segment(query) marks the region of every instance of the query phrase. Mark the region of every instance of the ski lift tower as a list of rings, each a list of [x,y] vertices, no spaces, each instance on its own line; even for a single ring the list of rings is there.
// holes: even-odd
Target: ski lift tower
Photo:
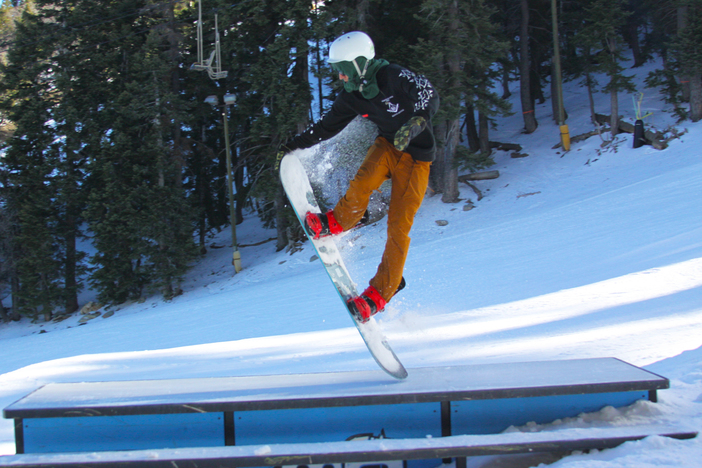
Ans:
[[[241,257],[238,247],[236,232],[236,215],[233,197],[233,182],[232,161],[228,129],[227,107],[235,103],[235,95],[226,93],[223,97],[222,116],[224,130],[227,172],[227,183],[229,203],[233,253],[232,263],[236,274],[242,270]],[[208,59],[204,60],[203,46],[202,15],[201,0],[198,0],[197,45],[197,62],[191,65],[191,70],[202,71],[207,71],[209,78],[215,81],[227,77],[228,72],[222,70],[220,39],[217,16],[215,13],[215,48],[211,53]],[[214,107],[218,107],[218,98],[215,94],[206,98],[205,102],[210,104]]]

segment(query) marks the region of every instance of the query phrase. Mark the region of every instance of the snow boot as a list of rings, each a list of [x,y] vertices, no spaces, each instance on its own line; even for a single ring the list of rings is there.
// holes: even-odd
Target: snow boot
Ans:
[[[372,316],[380,312],[384,309],[386,302],[377,290],[373,286],[369,286],[361,295],[351,299],[346,303],[353,316],[361,323],[366,323],[370,318]]]
[[[359,222],[356,226],[357,227],[361,227],[366,225],[369,224],[370,218],[369,210],[367,208],[364,213],[364,214]]]
[[[343,229],[334,217],[332,209],[325,214],[308,212],[305,214],[305,223],[304,223],[307,233],[315,239],[332,235],[336,235],[342,233]]]
[[[401,278],[401,282],[394,294],[393,296],[400,292],[402,290],[406,287],[406,282],[404,276]]]

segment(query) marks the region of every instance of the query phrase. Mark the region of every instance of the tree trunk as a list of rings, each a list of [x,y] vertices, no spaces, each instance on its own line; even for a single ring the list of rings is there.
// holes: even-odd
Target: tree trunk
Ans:
[[[597,122],[596,118],[596,114],[594,98],[592,86],[592,80],[588,72],[587,79],[586,77],[589,105],[591,116],[591,121],[593,124]]]
[[[77,267],[78,259],[77,240],[80,230],[80,213],[85,208],[80,198],[81,175],[77,169],[80,157],[79,152],[67,151],[65,178],[66,187],[64,193],[66,210],[61,237],[65,245],[64,272],[64,310],[66,314],[70,314],[78,310],[78,288]],[[67,146],[76,147],[75,143]]]
[[[77,231],[76,222],[76,218],[72,213],[68,213],[66,221],[66,227],[65,246],[66,250],[65,257],[65,283],[64,287],[65,295],[65,313],[70,314],[78,310],[78,300],[77,296],[78,288],[76,275],[77,261],[76,236]]]
[[[469,149],[474,153],[480,151],[480,142],[478,133],[476,129],[475,111],[472,102],[467,108],[465,116],[466,130]]]
[[[520,93],[522,109],[525,126],[524,130],[527,134],[532,133],[536,130],[538,124],[536,120],[533,100],[531,96],[530,75],[529,40],[529,11],[528,0],[521,0],[521,11],[522,13],[520,39]]]
[[[597,123],[595,106],[594,99],[593,84],[593,80],[592,76],[590,72],[586,70],[585,73],[585,82],[587,90],[592,123],[595,124]],[[586,47],[583,53],[586,60],[591,60],[591,51],[590,47]]]
[[[531,59],[533,54],[530,51],[530,67],[531,67],[529,80],[530,84],[530,95],[532,102],[532,107],[535,103],[542,104],[546,102],[546,98],[543,92],[541,82],[541,78],[538,70],[539,66],[538,63]]]
[[[492,151],[491,146],[489,140],[489,124],[488,117],[483,112],[479,112],[479,130],[480,152],[485,155],[490,155]]]
[[[430,176],[430,188],[436,193],[443,193],[445,186],[445,168],[444,147],[438,147],[436,158],[431,167]],[[435,135],[440,136],[446,135],[447,129],[446,121],[443,121],[434,126],[434,131]]]
[[[446,129],[443,152],[444,154],[444,170],[443,174],[444,178],[444,189],[442,199],[443,203],[455,203],[459,198],[457,165],[456,158],[456,152],[460,139],[460,110],[456,108],[456,111],[446,123]],[[461,50],[451,49],[446,52],[446,66],[449,72],[449,85],[453,87],[460,86],[460,81],[462,76],[461,65]],[[447,6],[447,12],[450,16],[451,20],[448,26],[449,34],[454,35],[458,29],[458,0],[450,0]]]
[[[20,300],[21,287],[18,276],[16,268],[13,268],[13,270],[10,283],[11,283],[12,306],[11,309],[11,317],[16,317],[17,321],[21,316],[20,312],[21,308],[21,298]]]
[[[322,58],[320,41],[317,39],[316,46],[316,52],[317,72],[317,96],[319,108],[319,119],[321,119],[324,114],[324,90],[323,75],[322,66],[323,58]]]
[[[289,242],[287,233],[288,223],[287,217],[285,215],[285,206],[287,202],[287,198],[285,193],[281,184],[279,183],[279,189],[275,200],[276,224],[277,236],[276,251],[280,251],[286,248]]]
[[[367,20],[367,16],[369,8],[369,0],[360,0],[356,7],[356,19],[357,27],[354,29],[361,30],[368,30]]]
[[[169,43],[169,57],[171,64],[171,91],[174,96],[181,95],[181,55],[178,26],[176,22],[175,13],[175,9],[176,1],[172,0],[169,2],[167,15],[169,31],[167,35]],[[175,167],[174,174],[174,182],[177,189],[182,187],[183,168],[184,162],[183,154],[182,123],[178,117],[180,113],[173,109],[171,130],[173,139],[171,153],[171,159]]]
[[[688,6],[683,5],[677,8],[677,27],[678,33],[684,29],[687,25],[688,21],[687,17],[688,15]],[[680,83],[682,87],[682,102],[690,102],[690,77],[686,75],[680,75]]]
[[[610,129],[612,137],[615,137],[618,133],[619,122],[618,101],[618,93],[615,89],[610,92],[611,114],[611,118],[610,123],[611,129]],[[616,52],[617,47],[616,40],[612,38],[607,40],[607,44],[609,48],[610,53],[614,56]]]
[[[195,175],[195,192],[199,205],[200,211],[198,217],[198,229],[200,253],[202,255],[207,254],[206,241],[208,210],[208,199],[207,195],[208,189],[206,163],[206,159],[202,151],[203,145],[193,145],[194,159],[194,163]],[[201,141],[206,141],[206,125],[201,125]]]
[[[618,107],[618,93],[615,91],[611,91],[610,94],[611,111],[610,124],[610,130],[612,137],[616,136],[618,133],[619,122]]]
[[[634,59],[634,64],[632,68],[641,67],[645,62],[645,58],[642,53],[639,38],[638,26],[633,18],[634,17],[629,17],[626,24],[623,29],[623,35],[632,52]]]
[[[45,322],[50,322],[53,318],[53,311],[50,296],[50,288],[49,281],[45,272],[40,274],[41,289],[39,293],[43,298],[41,309],[43,317]]]
[[[502,99],[507,99],[512,96],[509,87],[510,70],[507,59],[500,62],[502,69],[501,77],[502,93]]]
[[[458,118],[447,122],[447,130],[445,144],[441,151],[444,162],[443,172],[444,186],[442,202],[447,203],[453,203],[457,202],[459,198],[457,165],[455,159],[456,149],[459,142],[460,130],[460,122]]]
[[[690,77],[690,111],[691,121],[696,122],[702,120],[702,74],[695,74]]]
[[[468,174],[459,176],[458,180],[461,182],[473,181],[482,180],[489,180],[498,178],[500,174],[498,170],[494,170],[490,171],[487,171]]]

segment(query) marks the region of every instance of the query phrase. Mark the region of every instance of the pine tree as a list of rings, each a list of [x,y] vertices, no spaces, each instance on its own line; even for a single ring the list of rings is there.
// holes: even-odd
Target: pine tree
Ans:
[[[521,10],[521,18],[519,39],[520,73],[520,89],[522,113],[525,125],[524,128],[525,133],[532,133],[536,130],[538,123],[535,114],[534,98],[532,93],[531,72],[533,59],[530,48],[530,13],[528,0],[520,0]]]
[[[457,155],[469,156],[459,145],[460,133],[460,117],[466,111],[464,105],[479,112],[481,124],[480,128],[483,157],[489,157],[488,132],[488,118],[494,114],[506,111],[505,103],[490,89],[496,76],[491,67],[496,60],[506,54],[507,45],[499,36],[499,29],[491,19],[494,10],[486,5],[483,0],[428,0],[423,3],[423,9],[420,13],[428,38],[421,41],[414,49],[418,55],[426,59],[423,69],[441,96],[441,107],[434,121],[440,145],[435,166],[440,170],[435,179],[437,187],[443,194],[442,200],[448,203],[457,201],[458,194],[457,177],[458,162]]]
[[[650,27],[644,37],[644,50],[648,53],[657,53],[664,63],[662,68],[649,73],[646,79],[646,87],[654,88],[662,94],[665,102],[673,105],[675,114],[681,120],[687,118],[688,112],[681,106],[688,96],[689,101],[689,85],[686,92],[686,84],[679,81],[689,81],[679,76],[678,64],[670,49],[677,32],[677,0],[645,0],[645,4],[650,13]]]
[[[694,123],[702,119],[702,52],[699,47],[702,42],[702,0],[683,0],[679,7],[679,14],[684,16],[684,20],[680,21],[681,27],[678,32],[677,38],[673,44],[673,56],[682,75],[689,84],[690,118]]]
[[[16,223],[16,212],[13,200],[11,196],[5,168],[0,164],[0,292],[4,295],[10,294],[16,281],[14,246],[14,239]],[[13,16],[19,14],[19,9],[3,3],[0,7],[0,44],[0,63],[7,63],[7,51],[15,36]],[[12,135],[15,129],[15,125],[8,117],[5,111],[0,108],[0,147],[4,147],[7,141]],[[0,314],[3,321],[18,320],[21,317],[15,303],[8,313],[2,302],[0,304]],[[0,83],[4,80],[0,75]]]
[[[7,310],[2,302],[12,291],[12,285],[16,278],[15,269],[14,241],[15,237],[14,229],[16,225],[16,214],[14,208],[14,203],[5,189],[7,185],[5,181],[0,180],[0,319],[6,322],[19,320],[22,317],[16,307]]]
[[[582,77],[581,83],[587,90],[591,121],[593,124],[597,124],[594,96],[599,84],[595,75],[597,71],[597,62],[596,55],[602,42],[598,35],[593,35],[593,31],[585,17],[585,5],[579,4],[574,10],[566,10],[563,19],[567,29],[572,35],[565,50],[571,52],[565,54],[563,62],[565,71],[570,73],[571,77]],[[562,37],[569,37],[565,33]]]
[[[91,260],[97,267],[90,280],[99,291],[101,300],[118,303],[138,298],[148,289],[157,288],[169,299],[177,292],[179,282],[193,256],[192,225],[182,184],[182,162],[179,130],[186,108],[180,101],[179,85],[174,45],[173,2],[149,5],[148,13],[138,17],[136,26],[149,34],[124,37],[118,29],[105,31],[117,53],[106,54],[105,79],[110,82],[103,116],[110,122],[109,128],[103,128],[103,138],[92,162],[91,181],[93,188],[86,213],[98,252]],[[115,3],[109,5],[118,11],[122,6]]]
[[[84,184],[90,150],[95,146],[93,132],[96,128],[91,120],[92,109],[98,105],[93,101],[94,91],[90,49],[85,35],[91,23],[86,23],[86,12],[74,2],[67,2],[60,8],[55,8],[52,3],[43,2],[38,5],[46,8],[45,21],[53,25],[53,29],[50,38],[56,48],[55,66],[53,76],[59,97],[53,113],[56,132],[59,136],[49,148],[54,160],[54,185],[56,192],[55,206],[57,221],[55,236],[58,246],[61,265],[61,273],[64,283],[64,313],[69,314],[79,309],[78,294],[83,287],[82,278],[86,272],[85,253],[78,250],[77,242],[83,235],[81,228],[83,223],[82,212],[86,205],[88,188]]]
[[[85,204],[90,201],[87,213],[98,254],[94,258],[97,268],[92,283],[105,301],[121,301],[140,296],[145,287],[157,287],[170,298],[193,255],[192,226],[182,185],[183,164],[181,131],[188,111],[180,92],[180,51],[175,2],[69,0],[58,5],[46,0],[37,0],[37,15],[26,14],[20,34],[33,40],[21,41],[11,50],[6,105],[11,110],[18,129],[8,151],[15,186],[25,190],[32,188],[30,196],[20,198],[17,218],[19,226],[17,241],[22,248],[17,266],[20,293],[16,295],[30,312],[41,310],[48,319],[58,301],[63,301],[66,313],[76,310],[83,255],[75,249]],[[35,66],[18,69],[29,58],[36,59]]]
[[[2,163],[5,196],[14,206],[13,253],[13,309],[36,318],[41,313],[47,320],[51,319],[54,309],[60,304],[63,293],[57,229],[58,220],[56,208],[58,201],[56,178],[61,177],[53,172],[58,157],[51,147],[58,138],[54,119],[59,95],[53,73],[56,63],[53,59],[55,46],[46,40],[45,18],[25,10],[17,26],[15,44],[8,50],[7,65],[2,68],[3,77],[0,107],[3,113],[16,127],[13,136],[7,140],[7,148]]]
[[[618,94],[623,91],[634,92],[635,90],[631,77],[623,74],[624,69],[621,63],[623,59],[621,48],[622,40],[620,31],[629,13],[623,9],[624,0],[593,0],[585,9],[585,25],[580,33],[585,49],[590,51],[595,45],[594,40],[598,40],[605,44],[605,48],[602,52],[597,54],[598,63],[594,71],[604,72],[610,80],[601,90],[610,94],[610,110],[611,114],[610,129],[612,136],[618,134],[619,116]]]
[[[640,39],[642,30],[645,31],[650,21],[648,6],[646,1],[636,0],[627,0],[624,5],[625,10],[631,14],[626,17],[626,22],[622,30],[622,34],[632,52],[634,59],[634,63],[633,68],[641,67],[650,59],[650,55],[646,54],[641,45]]]
[[[278,233],[277,249],[283,249],[288,243],[287,228],[297,224],[290,209],[285,207],[285,198],[275,170],[275,160],[278,147],[290,137],[304,130],[308,124],[311,112],[311,89],[309,79],[309,41],[313,32],[309,23],[310,2],[305,0],[286,1],[270,0],[261,4],[243,3],[234,8],[238,20],[236,32],[231,38],[235,59],[234,69],[238,75],[237,104],[232,110],[233,131],[239,135],[236,149],[241,166],[244,160],[250,177],[251,194],[256,197],[261,208],[259,213],[266,224],[276,226]]]

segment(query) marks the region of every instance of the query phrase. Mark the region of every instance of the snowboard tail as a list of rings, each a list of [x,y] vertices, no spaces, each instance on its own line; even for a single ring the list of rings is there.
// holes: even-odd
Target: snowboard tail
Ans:
[[[389,345],[377,321],[372,317],[367,321],[363,323],[357,320],[347,305],[348,301],[358,296],[358,291],[347,270],[335,242],[332,237],[323,237],[315,239],[304,229],[313,245],[342,301],[345,308],[351,317],[372,356],[380,367],[390,375],[398,379],[404,379],[408,375],[406,370]],[[300,160],[293,154],[288,154],[282,160],[280,166],[280,173],[282,184],[290,202],[300,222],[304,226],[306,212],[320,213],[321,211],[315,198],[308,177]]]

